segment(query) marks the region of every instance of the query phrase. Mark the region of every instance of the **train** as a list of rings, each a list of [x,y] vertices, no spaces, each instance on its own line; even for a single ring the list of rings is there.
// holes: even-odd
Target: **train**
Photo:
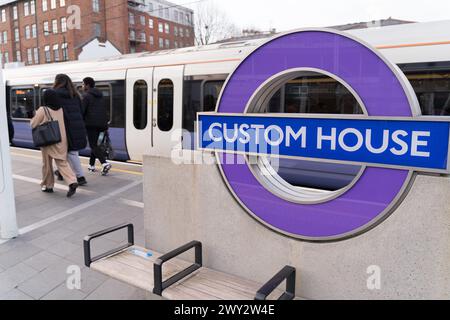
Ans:
[[[115,160],[141,164],[144,154],[169,157],[173,148],[182,145],[185,150],[195,150],[195,121],[198,112],[215,111],[224,84],[229,75],[245,57],[267,39],[257,39],[153,52],[137,53],[88,61],[65,62],[8,69],[3,70],[6,86],[7,109],[13,120],[15,131],[14,143],[17,147],[34,148],[29,123],[36,109],[43,104],[43,92],[51,86],[57,73],[67,73],[81,90],[81,80],[89,75],[96,80],[98,89],[103,92],[110,119],[109,131],[114,150]],[[402,70],[415,90],[423,115],[450,115],[450,20],[345,31],[351,35],[361,39],[379,50]],[[339,82],[322,74],[304,73],[280,86],[267,102],[257,112],[318,113],[337,113],[358,114],[363,112],[353,95]],[[351,182],[360,170],[360,166],[322,164],[305,161],[281,160],[279,175],[294,186],[324,190],[338,190]],[[90,151],[86,149],[80,153],[87,156]]]

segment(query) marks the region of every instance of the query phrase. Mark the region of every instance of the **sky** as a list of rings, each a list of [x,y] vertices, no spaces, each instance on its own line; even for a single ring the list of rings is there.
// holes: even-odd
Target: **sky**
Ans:
[[[342,24],[391,18],[422,22],[442,20],[450,20],[450,0],[431,0],[427,1],[421,0],[314,0],[310,1],[300,0],[276,0],[272,1],[260,0],[206,0],[202,2],[213,2],[222,11],[241,29],[250,28],[256,28],[262,31],[266,31],[275,28],[279,31],[285,31],[305,27],[324,27]],[[168,0],[174,3],[181,4],[191,3],[196,0]],[[185,5],[195,11],[198,3]]]

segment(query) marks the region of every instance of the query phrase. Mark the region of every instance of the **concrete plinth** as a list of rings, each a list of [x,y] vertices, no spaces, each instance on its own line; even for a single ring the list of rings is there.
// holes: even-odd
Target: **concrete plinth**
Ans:
[[[264,283],[285,265],[291,265],[297,268],[297,294],[308,299],[450,299],[450,178],[418,175],[405,201],[385,222],[364,234],[352,239],[333,243],[319,244],[298,241],[271,231],[250,217],[229,192],[216,165],[175,164],[169,159],[146,156],[144,160],[144,189],[146,246],[160,251],[166,252],[194,239],[203,242],[204,248],[205,265],[218,270]],[[369,277],[368,270],[369,266],[378,266],[381,271],[381,289],[370,290],[367,284]]]

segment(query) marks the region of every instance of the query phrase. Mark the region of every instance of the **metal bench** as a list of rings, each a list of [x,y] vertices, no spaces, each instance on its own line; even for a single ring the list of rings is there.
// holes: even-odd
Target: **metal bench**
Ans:
[[[163,254],[134,245],[134,228],[132,224],[124,224],[98,232],[84,238],[84,253],[85,263],[87,267],[134,286],[171,300],[264,300],[277,296],[281,300],[291,300],[295,298],[295,283],[296,271],[294,267],[286,266],[264,285],[238,277],[203,267],[202,256],[202,244],[197,241],[193,241],[167,254]],[[128,243],[121,247],[117,248],[95,257],[91,257],[91,244],[92,240],[123,229],[128,229]],[[192,264],[179,258],[180,255],[191,250],[195,250],[195,262]],[[277,288],[286,280],[286,288],[284,292]],[[135,252],[151,252],[152,256],[146,256]]]

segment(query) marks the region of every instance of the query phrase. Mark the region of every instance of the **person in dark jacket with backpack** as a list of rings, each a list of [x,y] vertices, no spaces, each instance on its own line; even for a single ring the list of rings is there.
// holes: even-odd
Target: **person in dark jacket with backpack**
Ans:
[[[79,156],[79,151],[85,149],[87,145],[86,134],[86,130],[82,114],[82,108],[81,99],[69,76],[62,74],[58,74],[55,79],[54,88],[48,90],[54,90],[54,94],[47,95],[52,98],[46,100],[45,104],[51,107],[54,106],[59,106],[63,108],[65,125],[66,129],[68,144],[68,161],[77,178],[78,185],[82,186],[88,184],[84,176],[84,175]],[[58,176],[59,180],[62,180],[62,177],[57,170],[54,174]]]
[[[13,140],[14,138],[15,130],[14,132],[14,127],[11,116],[10,111],[10,109],[7,104],[7,122],[8,126],[9,140],[10,146],[14,146]]]
[[[102,175],[107,175],[112,165],[106,161],[105,155],[98,146],[98,142],[100,134],[108,130],[108,122],[107,110],[103,100],[103,93],[95,87],[95,79],[88,77],[83,80],[83,86],[84,94],[82,100],[83,112],[89,143],[91,151],[89,171],[96,172],[95,165],[97,157],[102,165]]]

